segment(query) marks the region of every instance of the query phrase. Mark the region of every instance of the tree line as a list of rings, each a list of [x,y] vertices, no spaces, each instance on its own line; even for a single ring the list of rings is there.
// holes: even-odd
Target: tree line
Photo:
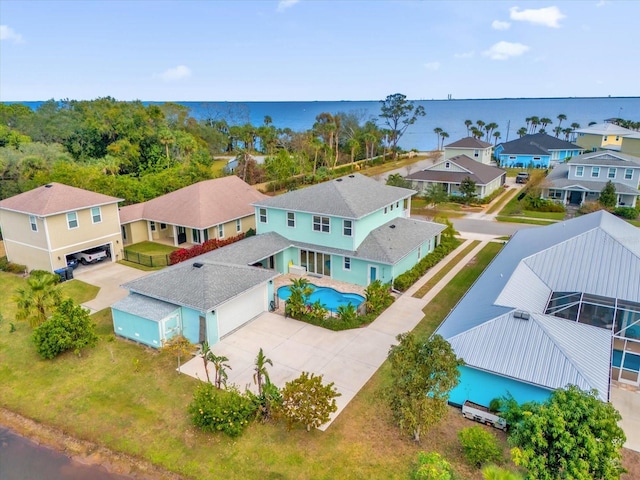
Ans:
[[[141,101],[126,102],[107,97],[88,101],[68,100],[49,100],[34,110],[23,104],[0,104],[0,199],[55,181],[123,198],[128,203],[144,201],[196,182],[222,175],[221,169],[214,166],[215,158],[221,156],[238,159],[236,173],[250,184],[289,177],[298,174],[314,176],[321,170],[399,152],[398,142],[408,127],[425,113],[423,107],[415,105],[402,94],[394,94],[381,101],[380,115],[368,118],[364,112],[324,112],[318,115],[311,129],[299,132],[274,126],[271,117],[265,115],[262,126],[239,122],[230,114],[212,112],[202,119],[193,118],[188,107],[174,103],[144,105]],[[266,156],[265,164],[258,164],[254,157]]]

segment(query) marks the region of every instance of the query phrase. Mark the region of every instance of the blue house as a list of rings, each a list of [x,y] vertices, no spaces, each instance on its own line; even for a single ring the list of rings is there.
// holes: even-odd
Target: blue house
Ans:
[[[640,353],[640,253],[637,228],[603,210],[542,228],[519,230],[435,331],[444,337],[466,364],[461,368],[461,382],[450,394],[450,403],[461,405],[467,400],[487,406],[492,399],[510,393],[519,402],[544,400],[556,389],[572,384],[584,390],[596,389],[602,401],[609,401],[611,379],[639,387]]]
[[[408,270],[438,245],[445,225],[410,219],[410,200],[414,190],[384,185],[359,173],[255,202],[257,235],[207,253],[125,284],[131,294],[112,306],[114,330],[117,335],[157,348],[179,332],[194,344],[206,340],[212,345],[228,334],[274,306],[276,302],[273,279],[283,273],[309,274],[365,286],[377,279],[390,284],[399,275]]]
[[[524,135],[524,136],[510,142],[502,143],[495,147],[494,153],[499,165],[504,168],[549,168],[552,162],[557,163],[578,155],[584,152],[583,148],[571,143],[543,133]]]

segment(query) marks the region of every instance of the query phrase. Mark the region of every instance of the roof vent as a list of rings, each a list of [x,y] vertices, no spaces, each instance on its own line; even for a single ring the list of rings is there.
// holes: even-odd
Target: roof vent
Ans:
[[[395,224],[394,224],[390,225],[391,230],[392,229],[395,229],[396,228]]]
[[[513,315],[516,319],[528,320],[530,319],[530,315],[528,312],[520,311],[515,311]]]
[[[193,267],[197,268],[201,268],[205,265],[203,263],[195,262],[194,264],[193,262]]]
[[[340,182],[344,179],[341,178],[336,179],[337,182]]]
[[[46,183],[45,188],[50,188],[54,185],[50,184],[47,184]]]

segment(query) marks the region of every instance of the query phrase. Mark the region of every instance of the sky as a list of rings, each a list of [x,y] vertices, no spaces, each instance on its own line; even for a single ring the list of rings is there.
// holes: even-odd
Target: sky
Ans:
[[[0,101],[63,99],[87,100],[108,96],[121,100],[166,101],[256,101],[379,100],[393,93],[402,93],[410,99],[483,98],[640,96],[640,0],[493,1],[275,0],[124,0],[0,0]]]

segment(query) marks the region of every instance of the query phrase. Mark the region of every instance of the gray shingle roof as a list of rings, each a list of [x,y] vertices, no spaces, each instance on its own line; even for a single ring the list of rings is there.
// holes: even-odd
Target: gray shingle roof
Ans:
[[[625,136],[628,134],[633,134],[634,131],[617,125],[612,123],[602,123],[593,125],[583,128],[576,129],[575,132],[578,133],[600,135],[616,135]]]
[[[450,148],[458,148],[481,149],[485,149],[493,146],[489,143],[485,142],[474,137],[466,137],[461,139],[444,146],[445,149]]]
[[[526,155],[549,155],[551,150],[584,150],[583,148],[574,144],[543,133],[527,135],[509,142],[500,144],[503,148],[501,154]]]
[[[165,318],[180,308],[178,305],[173,304],[141,295],[135,294],[131,294],[112,305],[112,308],[125,312],[150,320],[157,322]]]
[[[254,287],[266,282],[278,275],[275,271],[250,266],[215,263],[205,260],[202,255],[187,261],[167,268],[163,270],[139,279],[134,280],[123,285],[132,292],[174,304],[191,308],[201,312],[211,311],[223,303]],[[199,268],[193,265],[198,263],[202,265]]]
[[[465,155],[459,155],[428,168],[414,173],[406,177],[407,180],[415,180],[436,182],[459,183],[467,177],[469,177],[478,185],[486,185],[507,173],[502,169],[476,161]],[[432,170],[436,165],[440,165],[446,162],[451,162],[469,171],[469,173],[452,171]]]
[[[290,192],[252,203],[256,206],[328,215],[354,219],[361,218],[390,204],[410,197],[416,193],[414,190],[385,185],[369,177],[357,173]]]
[[[227,263],[241,265],[251,265],[288,248],[292,245],[291,241],[275,232],[269,232],[264,234],[248,237],[242,240],[204,254],[198,257],[207,261]]]
[[[612,153],[611,151],[597,151],[587,153],[573,157],[566,163],[581,165],[593,165],[614,166],[634,168],[640,167],[640,158],[632,155],[619,152]]]

